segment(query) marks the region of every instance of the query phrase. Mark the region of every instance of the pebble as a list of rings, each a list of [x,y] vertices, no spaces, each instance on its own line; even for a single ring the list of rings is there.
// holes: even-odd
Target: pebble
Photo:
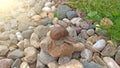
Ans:
[[[43,7],[42,10],[44,12],[48,13],[52,11],[51,8],[47,7]]]
[[[58,68],[58,64],[55,62],[50,62],[50,64],[49,62],[47,66],[50,68]]]
[[[54,25],[58,23],[58,18],[56,17],[54,18],[53,18],[52,22]]]
[[[106,41],[103,39],[98,40],[93,46],[93,50],[94,49],[99,52],[100,51],[106,46]]]
[[[63,65],[61,65],[57,68],[84,68],[82,63],[80,61],[73,59],[71,61]]]
[[[95,33],[94,29],[88,29],[87,32],[88,35],[91,36]]]
[[[69,6],[65,5],[59,5],[56,11],[57,15],[58,13],[59,19],[61,19],[66,18],[66,14],[67,12],[72,10]],[[63,9],[64,7],[64,11]]]
[[[59,20],[58,19],[58,24],[62,26],[67,27],[68,26],[67,23],[63,22],[65,21]]]
[[[0,56],[5,56],[9,50],[8,47],[9,46],[4,45],[0,45]]]
[[[52,24],[52,19],[50,18],[44,18],[44,21],[48,24]]]
[[[30,41],[31,40],[27,39],[22,40],[24,41],[24,48],[31,47],[30,42]]]
[[[15,59],[20,58],[24,56],[24,52],[22,50],[18,49],[15,50],[11,52],[9,52],[7,57],[13,59]]]
[[[70,24],[70,20],[66,18],[65,18],[62,20],[68,24]]]
[[[25,57],[24,56],[23,60],[29,63],[34,63],[36,61],[37,57],[37,50],[33,47],[28,47],[24,49],[24,53]]]
[[[81,22],[80,23],[81,28],[86,29],[90,28],[89,27],[89,24],[85,21]]]
[[[23,40],[23,36],[22,36],[21,32],[16,32],[17,39],[20,41]]]
[[[82,51],[85,47],[85,45],[83,43],[79,42],[75,44],[73,44],[73,46],[75,51]]]
[[[78,61],[80,57],[80,53],[78,52],[74,52],[72,55],[73,60],[74,59],[78,59]]]
[[[42,4],[36,2],[34,6],[34,11],[38,14],[42,11],[42,7],[44,7],[40,5]]]
[[[9,34],[10,32],[9,31],[5,31],[5,32],[0,33],[0,40],[8,40],[9,38]]]
[[[17,45],[19,48],[19,49],[24,50],[24,41],[22,40],[18,42]]]
[[[52,12],[54,12],[58,9],[54,6],[51,7]]]
[[[89,61],[91,61],[93,53],[88,49],[84,49],[81,53],[81,57],[86,60]]]
[[[112,58],[108,57],[103,57],[103,59],[108,66],[110,68],[120,68],[120,67]]]
[[[21,63],[21,60],[20,59],[16,59],[11,66],[11,68],[19,68]]]
[[[40,18],[46,18],[47,16],[47,12],[41,12],[40,14]]]
[[[77,35],[76,30],[72,27],[69,26],[66,28],[69,33],[69,36],[74,37],[78,36]]]
[[[33,32],[33,30],[26,30],[22,32],[22,37],[23,35],[24,39],[29,39],[31,35]]]
[[[11,43],[16,44],[17,44],[18,40],[17,42],[17,38],[15,34],[10,34],[9,36]]]
[[[1,59],[0,62],[0,68],[11,68],[11,66],[13,62],[13,61],[14,60],[10,59],[4,58],[6,59]]]
[[[67,18],[70,19],[71,19],[78,16],[76,12],[77,11],[68,11],[66,14]]]
[[[119,65],[120,63],[120,50],[118,50],[115,56],[115,60]]]
[[[44,64],[48,64],[48,63],[56,61],[56,58],[55,58],[51,56],[46,52],[41,49],[39,56],[39,60]]]
[[[32,34],[30,38],[30,44],[36,48],[39,48],[39,38],[37,34],[33,33]]]
[[[51,2],[46,2],[45,5],[45,7],[50,7],[54,4]]]
[[[82,29],[80,34],[82,38],[87,39],[88,39],[89,36],[87,34],[87,30],[83,29]]]
[[[73,24],[77,25],[75,26],[80,26],[80,21],[81,23],[82,19],[78,17],[74,17],[76,18],[72,18],[70,22]]]
[[[37,54],[37,57],[36,68],[45,68],[45,66],[39,59],[39,54]]]
[[[62,65],[69,62],[71,58],[67,56],[62,56],[64,57],[59,57],[58,62],[58,64]]]
[[[39,15],[36,15],[32,16],[32,19],[35,21],[39,21],[40,20],[40,16]]]
[[[20,66],[20,68],[30,68],[30,67],[27,62],[22,62]]]

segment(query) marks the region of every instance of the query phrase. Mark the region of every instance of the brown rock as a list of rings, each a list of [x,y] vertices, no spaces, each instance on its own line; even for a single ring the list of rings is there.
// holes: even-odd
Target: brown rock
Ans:
[[[57,68],[84,68],[82,64],[82,62],[81,64],[78,60],[72,59],[70,62],[63,65],[61,65]]]
[[[66,56],[71,56],[73,52],[74,51],[73,46],[69,45],[70,44],[65,43],[59,46],[57,46],[53,41],[48,47],[48,52],[51,56],[55,57]]]
[[[75,51],[80,51],[84,49],[85,47],[85,45],[83,43],[79,42],[75,44],[73,44],[73,46]]]
[[[86,39],[90,36],[87,35],[87,30],[81,30],[81,33],[80,34],[82,38]]]
[[[0,62],[0,68],[10,68],[13,62],[13,60],[11,59],[1,59]]]

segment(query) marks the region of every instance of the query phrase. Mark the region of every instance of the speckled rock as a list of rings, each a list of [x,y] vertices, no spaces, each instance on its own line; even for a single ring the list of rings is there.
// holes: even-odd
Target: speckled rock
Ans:
[[[16,59],[11,66],[11,68],[19,68],[21,63],[21,60],[20,59]]]
[[[22,32],[22,36],[26,39],[29,39],[31,35],[33,32],[33,30],[27,30]]]
[[[0,68],[10,68],[13,62],[13,60],[11,59],[4,58],[6,59],[1,59],[0,62]]]
[[[76,11],[68,11],[66,14],[68,19],[73,19],[71,18],[77,17],[77,15]]]
[[[65,5],[59,5],[57,9],[57,11],[56,11],[59,16],[59,19],[62,19],[66,17],[66,13],[71,10],[72,10],[69,6]],[[64,11],[63,9],[64,7]]]
[[[0,56],[5,56],[9,50],[8,47],[9,46],[2,45],[0,45]]]
[[[71,61],[63,65],[61,65],[57,68],[84,68],[82,63],[80,63],[80,61],[73,59]]]

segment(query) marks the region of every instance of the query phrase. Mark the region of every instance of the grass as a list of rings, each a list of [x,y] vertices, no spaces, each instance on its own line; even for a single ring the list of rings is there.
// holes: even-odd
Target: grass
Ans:
[[[113,24],[111,27],[107,28],[103,26],[99,26],[102,28],[100,29],[107,30],[108,35],[110,39],[119,43],[120,43],[120,0],[68,0],[68,4],[72,7],[80,10],[81,11],[86,12],[87,14],[85,18],[96,22],[99,24],[100,24],[101,19],[106,18],[110,18],[108,19],[112,20]]]

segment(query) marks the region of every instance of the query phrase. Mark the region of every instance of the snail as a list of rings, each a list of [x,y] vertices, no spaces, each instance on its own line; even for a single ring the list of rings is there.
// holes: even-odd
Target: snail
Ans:
[[[64,37],[68,35],[68,31],[64,28],[66,27],[58,26],[60,27],[55,27],[51,30],[50,35],[51,39],[55,40],[59,40],[59,39]]]

